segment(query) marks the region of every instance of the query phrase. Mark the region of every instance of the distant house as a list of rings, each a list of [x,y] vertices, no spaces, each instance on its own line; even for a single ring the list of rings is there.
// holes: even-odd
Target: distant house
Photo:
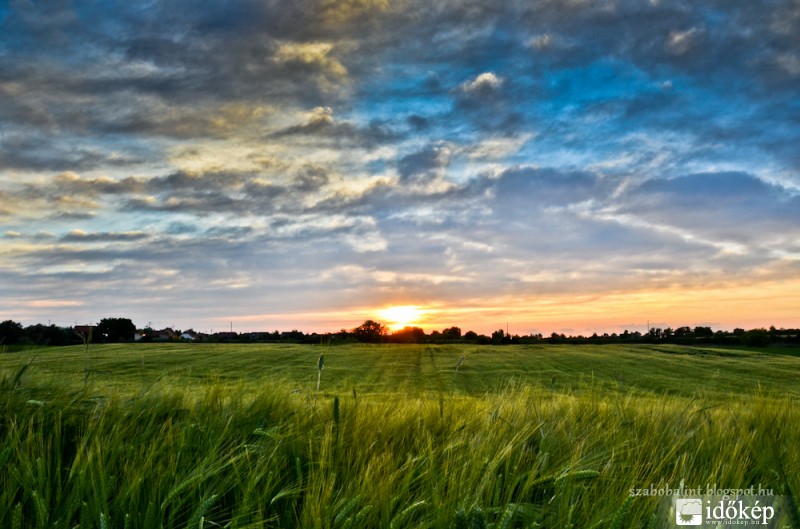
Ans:
[[[85,337],[87,337],[93,334],[97,327],[92,325],[77,325],[73,327],[73,331]]]
[[[183,332],[180,336],[181,340],[191,341],[195,341],[197,338],[197,333],[191,330]]]
[[[177,333],[173,329],[169,328],[167,328],[160,330],[153,330],[152,340],[161,342],[174,340],[178,337]]]

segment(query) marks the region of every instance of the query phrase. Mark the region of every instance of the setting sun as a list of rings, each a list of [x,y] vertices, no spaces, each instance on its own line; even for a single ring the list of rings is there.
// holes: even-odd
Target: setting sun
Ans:
[[[395,330],[403,329],[404,327],[416,324],[421,317],[423,313],[417,306],[394,306],[381,310],[379,313],[380,317],[386,321],[390,329]]]

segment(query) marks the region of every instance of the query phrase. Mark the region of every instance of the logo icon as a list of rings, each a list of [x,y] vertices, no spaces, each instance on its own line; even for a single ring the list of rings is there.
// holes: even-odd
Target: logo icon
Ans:
[[[679,526],[697,526],[702,525],[703,521],[702,512],[702,500],[699,498],[686,498],[678,499],[676,498],[675,502],[676,524]]]

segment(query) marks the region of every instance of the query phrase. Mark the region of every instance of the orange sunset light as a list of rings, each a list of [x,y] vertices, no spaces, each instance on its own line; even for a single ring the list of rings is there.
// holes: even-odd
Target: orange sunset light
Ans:
[[[413,326],[418,324],[425,312],[417,306],[408,305],[406,306],[394,306],[383,309],[378,313],[381,319],[387,322],[390,329],[394,331],[402,329],[407,326]]]

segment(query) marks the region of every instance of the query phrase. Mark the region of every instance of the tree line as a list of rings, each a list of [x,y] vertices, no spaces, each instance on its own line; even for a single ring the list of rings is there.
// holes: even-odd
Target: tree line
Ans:
[[[357,327],[333,333],[306,333],[296,330],[280,332],[232,332],[202,333],[190,329],[185,331],[169,328],[156,330],[149,327],[138,329],[130,318],[103,318],[97,325],[66,327],[38,324],[23,327],[20,323],[10,320],[0,322],[0,347],[5,349],[29,346],[52,345],[56,346],[93,343],[184,341],[220,343],[290,343],[313,344],[380,343],[398,343],[433,344],[462,343],[480,345],[549,344],[582,344],[659,343],[693,345],[739,345],[762,347],[779,344],[800,345],[800,329],[761,328],[746,330],[737,328],[732,331],[714,330],[709,327],[650,328],[646,333],[626,330],[618,334],[567,335],[554,332],[547,336],[537,333],[525,335],[511,334],[500,328],[488,335],[468,331],[464,332],[456,326],[426,333],[421,327],[411,326],[394,331],[377,321],[367,320]]]
[[[354,336],[361,342],[412,343],[464,343],[484,345],[543,344],[605,344],[638,343],[654,344],[659,343],[690,345],[742,345],[756,347],[764,347],[777,344],[800,344],[800,329],[759,328],[747,330],[739,328],[729,331],[719,330],[715,331],[710,327],[651,328],[645,333],[626,330],[620,334],[612,333],[585,335],[568,335],[554,332],[547,336],[540,333],[534,333],[526,335],[512,334],[500,329],[486,335],[468,331],[462,334],[461,328],[453,327],[427,334],[420,327],[408,327],[392,332],[377,322],[369,320],[351,332],[339,331],[342,336]]]
[[[0,323],[0,346],[16,346],[49,345],[60,346],[84,343],[88,340],[99,342],[115,343],[120,342],[133,341],[136,333],[136,327],[129,318],[104,318],[96,325],[77,325],[73,327],[63,327],[52,324],[47,325],[37,324],[26,326],[12,320],[6,320]]]

